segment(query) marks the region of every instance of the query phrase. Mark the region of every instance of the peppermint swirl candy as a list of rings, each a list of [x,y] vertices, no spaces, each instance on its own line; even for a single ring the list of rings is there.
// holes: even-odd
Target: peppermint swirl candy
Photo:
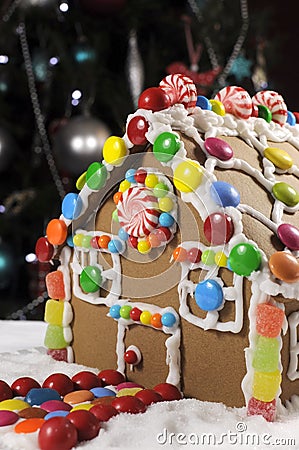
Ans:
[[[192,80],[188,77],[182,74],[174,74],[166,76],[160,83],[159,86],[167,93],[171,100],[171,104],[181,103],[190,114],[193,111],[196,105],[197,99],[197,90],[195,85]]]
[[[120,226],[130,235],[138,238],[148,235],[157,227],[160,213],[157,199],[148,188],[135,186],[130,188],[123,193],[122,198],[117,205],[118,215]]]
[[[264,105],[269,109],[272,114],[272,120],[282,126],[286,123],[287,119],[288,112],[287,111],[287,107],[282,96],[274,91],[267,90],[265,91],[261,91],[256,94],[252,97],[253,104],[258,105]]]
[[[226,112],[231,114],[239,118],[243,119],[247,119],[251,116],[252,112],[252,100],[250,96],[247,91],[240,87],[234,86],[223,87],[216,95],[214,99],[220,101],[224,105]]]

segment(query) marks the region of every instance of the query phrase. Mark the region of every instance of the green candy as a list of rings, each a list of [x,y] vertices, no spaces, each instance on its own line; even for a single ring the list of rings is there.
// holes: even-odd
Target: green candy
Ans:
[[[270,123],[272,119],[272,114],[270,110],[264,105],[259,105],[257,106],[258,110],[258,116],[259,118],[263,118],[266,122]]]
[[[98,190],[102,188],[105,184],[107,179],[107,170],[105,166],[101,163],[97,162],[93,162],[88,168],[86,174],[86,182],[88,187],[93,190]]]
[[[117,223],[119,222],[118,211],[119,210],[115,209],[112,214],[112,218],[114,222],[115,221]]]
[[[215,252],[211,250],[205,250],[203,253],[202,251],[201,260],[204,264],[208,266],[213,266],[211,265],[215,264]]]
[[[155,139],[153,147],[153,151],[154,155],[158,161],[163,162],[167,162],[171,160],[180,148],[180,140],[177,135],[169,132],[163,132]]]
[[[85,235],[82,237],[82,241],[81,246],[85,248],[90,248],[90,242],[92,238],[93,237],[89,235]]]
[[[132,307],[128,305],[125,305],[120,308],[120,316],[125,319],[130,319],[130,313],[132,309]]]
[[[299,194],[293,187],[288,184],[284,182],[277,182],[272,188],[272,192],[276,199],[286,204],[286,205],[291,207],[296,206],[299,201]]]
[[[80,285],[83,291],[88,293],[92,293],[98,291],[100,287],[102,282],[102,278],[101,271],[98,267],[94,266],[88,266],[83,269],[83,270],[80,275]]]
[[[45,337],[44,342],[45,347],[51,349],[62,349],[66,347],[70,344],[65,340],[63,327],[62,326],[49,324],[47,328]]]
[[[268,338],[263,336],[259,336],[256,343],[256,347],[254,352],[252,365],[255,370],[259,372],[273,372],[278,369],[279,357],[279,342],[277,338]]]
[[[166,196],[169,190],[166,184],[162,183],[157,183],[154,188],[153,192],[156,197],[158,198],[162,198]]]
[[[260,251],[256,247],[251,244],[247,243],[243,243],[235,245],[231,251],[228,259],[228,263],[232,271],[239,275],[244,276],[248,276],[254,271],[258,270],[260,266],[262,260]]]

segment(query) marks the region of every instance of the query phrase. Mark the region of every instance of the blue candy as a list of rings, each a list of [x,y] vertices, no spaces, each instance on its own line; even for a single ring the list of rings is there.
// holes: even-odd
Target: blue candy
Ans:
[[[47,420],[53,417],[66,417],[69,413],[69,411],[61,410],[58,410],[50,412],[44,416],[44,419]]]
[[[197,99],[196,106],[197,106],[204,110],[211,110],[212,108],[212,106],[209,100],[204,96],[198,96]]]
[[[125,175],[126,180],[130,182],[131,183],[136,183],[135,176],[134,178],[136,171],[135,169],[130,169],[128,170],[127,171]]]
[[[165,212],[162,212],[159,217],[159,221],[160,225],[164,227],[168,227],[172,226],[174,222],[174,217],[169,214]]]
[[[93,393],[93,394],[95,398],[98,398],[108,396],[116,396],[116,393],[113,391],[107,388],[103,387],[96,387],[89,390]]]
[[[290,111],[288,111],[287,114],[287,123],[292,126],[295,126],[296,124],[296,118],[294,114]]]
[[[115,319],[119,319],[120,317],[120,312],[121,306],[116,304],[110,307],[109,313],[111,317]]]
[[[82,201],[78,194],[74,193],[68,193],[64,198],[62,202],[62,212],[63,216],[67,219],[72,219],[77,217],[80,215],[82,208]]]
[[[122,242],[116,239],[112,239],[108,244],[108,250],[112,253],[120,253],[122,251],[123,247]]]
[[[47,388],[32,388],[27,394],[25,398],[25,402],[26,402],[31,406],[38,406],[47,401],[52,400],[61,400],[61,396],[60,395],[55,389]]]
[[[211,196],[214,201],[218,205],[225,207],[230,207],[228,206],[236,207],[240,204],[240,195],[236,188],[230,184],[223,181],[217,181],[212,183],[211,190]]]
[[[167,312],[163,314],[161,320],[162,325],[164,325],[166,327],[172,327],[176,322],[176,318],[174,314],[170,312]]]
[[[70,247],[74,247],[73,238],[72,234],[71,236],[70,234],[67,238],[67,245]]]
[[[215,310],[221,306],[223,299],[223,292],[221,286],[214,280],[205,280],[197,284],[195,291],[195,300],[197,304],[202,310],[207,311],[211,311]]]
[[[124,241],[126,241],[128,239],[129,235],[124,229],[125,228],[120,228],[118,234],[118,235],[120,238],[121,239]]]

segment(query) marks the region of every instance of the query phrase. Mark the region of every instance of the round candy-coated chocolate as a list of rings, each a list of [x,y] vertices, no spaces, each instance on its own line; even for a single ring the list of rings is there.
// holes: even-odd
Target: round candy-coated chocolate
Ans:
[[[121,306],[116,304],[110,307],[109,312],[110,316],[115,319],[119,319],[120,317],[120,312]]]
[[[155,111],[159,111],[168,108],[170,105],[170,97],[166,94],[164,90],[159,87],[151,87],[142,92],[139,98],[138,103],[138,108],[140,108]]]
[[[260,251],[256,247],[249,243],[240,243],[233,247],[230,253],[228,261],[231,269],[233,271],[237,274],[243,276],[248,276],[254,271],[258,270],[260,266],[262,260]]]
[[[0,380],[0,401],[6,400],[8,399],[12,399],[14,395],[12,390],[6,382],[2,380]]]
[[[5,426],[11,425],[17,422],[19,418],[18,414],[14,413],[16,412],[3,410],[1,411],[0,412],[0,427]]]
[[[207,311],[212,311],[218,309],[221,305],[223,301],[223,292],[221,286],[215,280],[211,279],[207,279],[197,284],[195,291],[195,299],[197,304],[202,310]]]
[[[296,124],[296,118],[294,114],[290,111],[288,111],[287,114],[287,123],[292,126],[295,126]]]
[[[18,422],[14,428],[14,432],[20,434],[28,434],[33,433],[39,430],[45,421],[44,418],[31,418]]]
[[[110,396],[115,397],[116,393],[110,389],[103,387],[93,387],[95,388],[91,388],[90,390],[93,394],[95,398],[99,398],[107,396]],[[100,378],[99,381],[100,382],[101,382]]]
[[[136,183],[135,177],[136,171],[136,170],[131,168],[127,170],[125,176],[126,180],[130,183]]]
[[[264,105],[257,105],[258,111],[258,116],[259,118],[263,118],[266,122],[270,123],[272,119],[272,114],[268,107]]]
[[[125,376],[123,374],[116,370],[110,369],[106,369],[99,372],[98,376],[102,381],[104,385],[109,385],[116,386],[121,383],[126,381],[125,380]]]
[[[30,418],[43,418],[46,416],[47,412],[47,411],[39,407],[28,407],[18,412],[19,417],[27,419]]]
[[[59,393],[55,390],[51,388],[32,388],[27,394],[25,398],[25,402],[26,402],[31,406],[37,405],[38,406],[45,402],[45,401],[52,400],[61,400],[61,397]]]
[[[204,232],[205,236],[209,242],[214,245],[219,245],[226,244],[231,238],[234,232],[234,225],[231,217],[226,214],[217,212],[209,215],[204,223]]]
[[[135,174],[135,181],[138,183],[144,184],[147,174],[147,172],[143,169],[138,169]]]
[[[93,190],[99,190],[105,185],[107,178],[108,173],[106,168],[102,163],[98,162],[94,162],[88,167],[86,175],[86,183],[89,188]]]
[[[194,247],[187,251],[187,258],[189,262],[194,263],[198,263],[200,262],[202,253],[200,249]]]
[[[178,388],[174,385],[169,383],[164,382],[166,383],[161,383],[155,386],[153,389],[161,395],[163,400],[166,401],[178,400],[182,399],[182,395]]]
[[[124,412],[133,414],[144,413],[146,410],[146,405],[138,398],[134,396],[127,395],[127,396],[118,397],[113,400],[112,402],[112,406],[119,412]]]
[[[130,312],[130,318],[135,321],[139,321],[140,320],[140,316],[142,312],[139,308],[135,307],[133,307]]]
[[[60,245],[64,243],[67,237],[67,226],[65,222],[63,220],[59,219],[52,219],[48,224],[46,230],[47,238],[50,243],[54,245]]]
[[[45,420],[49,420],[50,418],[57,417],[64,417],[68,416],[69,412],[70,411],[62,410],[53,410],[55,411],[48,412],[44,417]]]
[[[173,181],[176,188],[180,191],[188,193],[194,191],[198,188],[202,181],[203,171],[199,164],[192,160],[187,160],[182,162],[177,165],[174,171],[173,177]]]
[[[201,95],[197,97],[196,107],[197,106],[204,110],[212,110],[212,106],[209,100],[204,96]]]
[[[52,244],[50,243],[46,237],[41,237],[37,240],[35,248],[35,252],[39,261],[42,262],[48,262],[52,259],[54,252],[54,248]]]
[[[101,270],[98,267],[94,266],[86,266],[83,270],[80,275],[80,285],[84,292],[90,293],[97,292],[101,286],[102,280]]]
[[[162,227],[159,227],[155,230],[156,234],[162,243],[163,242],[168,241],[171,237],[171,231],[166,227],[160,226]]]
[[[112,239],[109,243],[108,246],[108,250],[112,253],[120,253],[122,251],[123,247],[123,245],[120,240],[116,239]]]
[[[65,396],[68,393],[73,391],[74,389],[74,385],[71,379],[66,375],[62,373],[54,373],[45,379],[42,385],[43,388],[48,388],[55,389],[61,396]]]
[[[11,386],[14,396],[20,396],[25,397],[30,390],[30,389],[35,388],[39,388],[41,387],[39,383],[37,381],[30,377],[20,377],[13,382]]]
[[[163,401],[161,394],[153,389],[143,389],[135,394],[135,397],[139,398],[144,404],[148,406],[149,405],[162,401]]]
[[[270,161],[278,168],[283,170],[287,170],[292,167],[293,163],[293,161],[290,155],[284,150],[278,148],[272,147],[267,147],[264,151],[264,156]]]
[[[94,414],[100,422],[107,422],[110,418],[115,416],[118,415],[118,411],[111,405],[103,404],[96,404],[90,409],[90,413]]]
[[[100,422],[98,418],[89,411],[83,410],[78,410],[70,413],[66,418],[76,427],[78,434],[78,438],[79,442],[84,441],[90,440],[96,437],[100,430]]]
[[[92,405],[101,404],[108,404],[110,405],[115,397],[113,396],[105,396],[103,397],[95,398],[91,403]]]
[[[299,229],[294,226],[290,224],[282,224],[278,226],[277,230],[277,234],[282,243],[292,250],[299,250]]]
[[[120,309],[120,316],[125,319],[129,319],[130,317],[130,312],[132,308],[130,305],[123,305]]]
[[[7,399],[0,402],[0,410],[7,410],[11,411],[22,410],[30,406],[29,405],[26,401],[21,400],[17,398],[13,398],[11,399]]]
[[[233,206],[234,207],[238,206],[240,202],[240,195],[236,188],[230,184],[226,182],[221,181],[217,181],[212,183],[211,188],[211,195],[216,204],[225,207]]]
[[[77,405],[84,402],[92,401],[94,398],[94,396],[91,391],[82,389],[80,390],[71,392],[67,394],[64,398],[64,402],[69,403],[73,405]]]
[[[76,216],[77,218],[80,214],[82,206],[82,201],[78,194],[74,193],[68,193],[64,198],[62,202],[62,212],[63,216],[67,219],[71,219],[71,220]]]
[[[299,263],[297,259],[290,253],[283,251],[278,252],[274,252],[269,259],[269,267],[274,276],[279,279],[288,283],[293,283],[299,281]]]
[[[161,320],[162,325],[169,328],[169,327],[173,327],[176,322],[176,318],[174,314],[170,312],[167,312],[163,314]]]
[[[98,240],[99,236],[95,236],[91,238],[90,242],[90,246],[95,249],[99,249],[99,247]]]
[[[177,247],[173,252],[173,256],[174,260],[178,262],[182,262],[186,261],[187,257],[187,250],[182,247]]]
[[[173,216],[166,212],[164,212],[160,214],[159,219],[159,224],[164,227],[170,227],[174,224],[174,220]]]
[[[153,151],[154,155],[158,161],[163,162],[167,162],[171,160],[178,151],[180,147],[180,139],[176,134],[168,132],[163,132],[154,140]]]
[[[90,371],[81,371],[76,374],[72,377],[72,381],[75,389],[80,390],[84,389],[85,390],[90,390],[93,388],[101,387],[102,385],[101,381],[96,374]]]
[[[121,138],[116,136],[110,136],[105,142],[103,148],[103,157],[106,162],[114,166],[117,166],[122,164],[123,160],[127,153],[127,149],[125,141]]]
[[[138,364],[138,357],[136,353],[132,350],[127,350],[124,354],[124,360],[127,364],[134,365]]]
[[[272,188],[272,192],[276,199],[284,203],[288,206],[292,207],[297,205],[299,201],[299,194],[296,190],[295,188],[284,182],[277,182]]]
[[[72,408],[72,406],[62,401],[58,400],[50,400],[41,404],[40,407],[41,408],[46,411],[49,412],[60,410],[61,411],[70,411]]]
[[[128,137],[133,144],[136,145],[142,145],[146,144],[147,140],[145,136],[148,130],[149,126],[148,122],[146,120],[143,116],[139,115],[138,116],[134,116],[129,122],[127,128],[127,133]]]
[[[138,238],[133,236],[129,236],[128,241],[129,245],[133,248],[137,248],[138,244]]]
[[[204,144],[205,148],[210,155],[214,156],[223,161],[227,161],[233,157],[233,151],[230,145],[225,141],[221,139],[214,137],[210,137],[205,140]]]
[[[124,389],[139,388],[144,389],[144,386],[141,385],[137,383],[128,381],[124,381],[126,382],[121,383],[116,386],[117,391],[120,391]]]
[[[40,450],[52,450],[56,449],[63,450],[69,450],[76,446],[78,439],[78,435],[76,427],[67,419],[63,417],[54,417],[44,422],[39,432],[38,437],[38,442]]]

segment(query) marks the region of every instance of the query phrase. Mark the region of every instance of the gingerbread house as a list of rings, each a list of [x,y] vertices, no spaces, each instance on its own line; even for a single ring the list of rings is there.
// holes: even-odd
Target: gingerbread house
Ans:
[[[197,95],[195,86],[185,75],[169,75],[155,88],[146,89],[140,97],[138,110],[127,118],[126,132],[123,138],[112,136],[105,142],[102,161],[92,163],[77,181],[78,194],[70,193],[63,200],[61,217],[49,222],[46,235],[38,240],[36,250],[41,261],[59,257],[60,266],[46,277],[49,299],[46,304],[45,319],[48,325],[44,344],[55,358],[101,368],[116,368],[130,380],[151,387],[164,380],[180,387],[185,396],[239,407],[247,404],[249,414],[261,414],[268,420],[274,420],[276,410],[282,412],[295,405],[299,387],[298,353],[299,295],[299,231],[298,227],[299,213],[299,131],[294,114],[288,111],[282,97],[273,91],[259,92],[252,99],[244,89],[236,87],[223,88],[212,101]]]

